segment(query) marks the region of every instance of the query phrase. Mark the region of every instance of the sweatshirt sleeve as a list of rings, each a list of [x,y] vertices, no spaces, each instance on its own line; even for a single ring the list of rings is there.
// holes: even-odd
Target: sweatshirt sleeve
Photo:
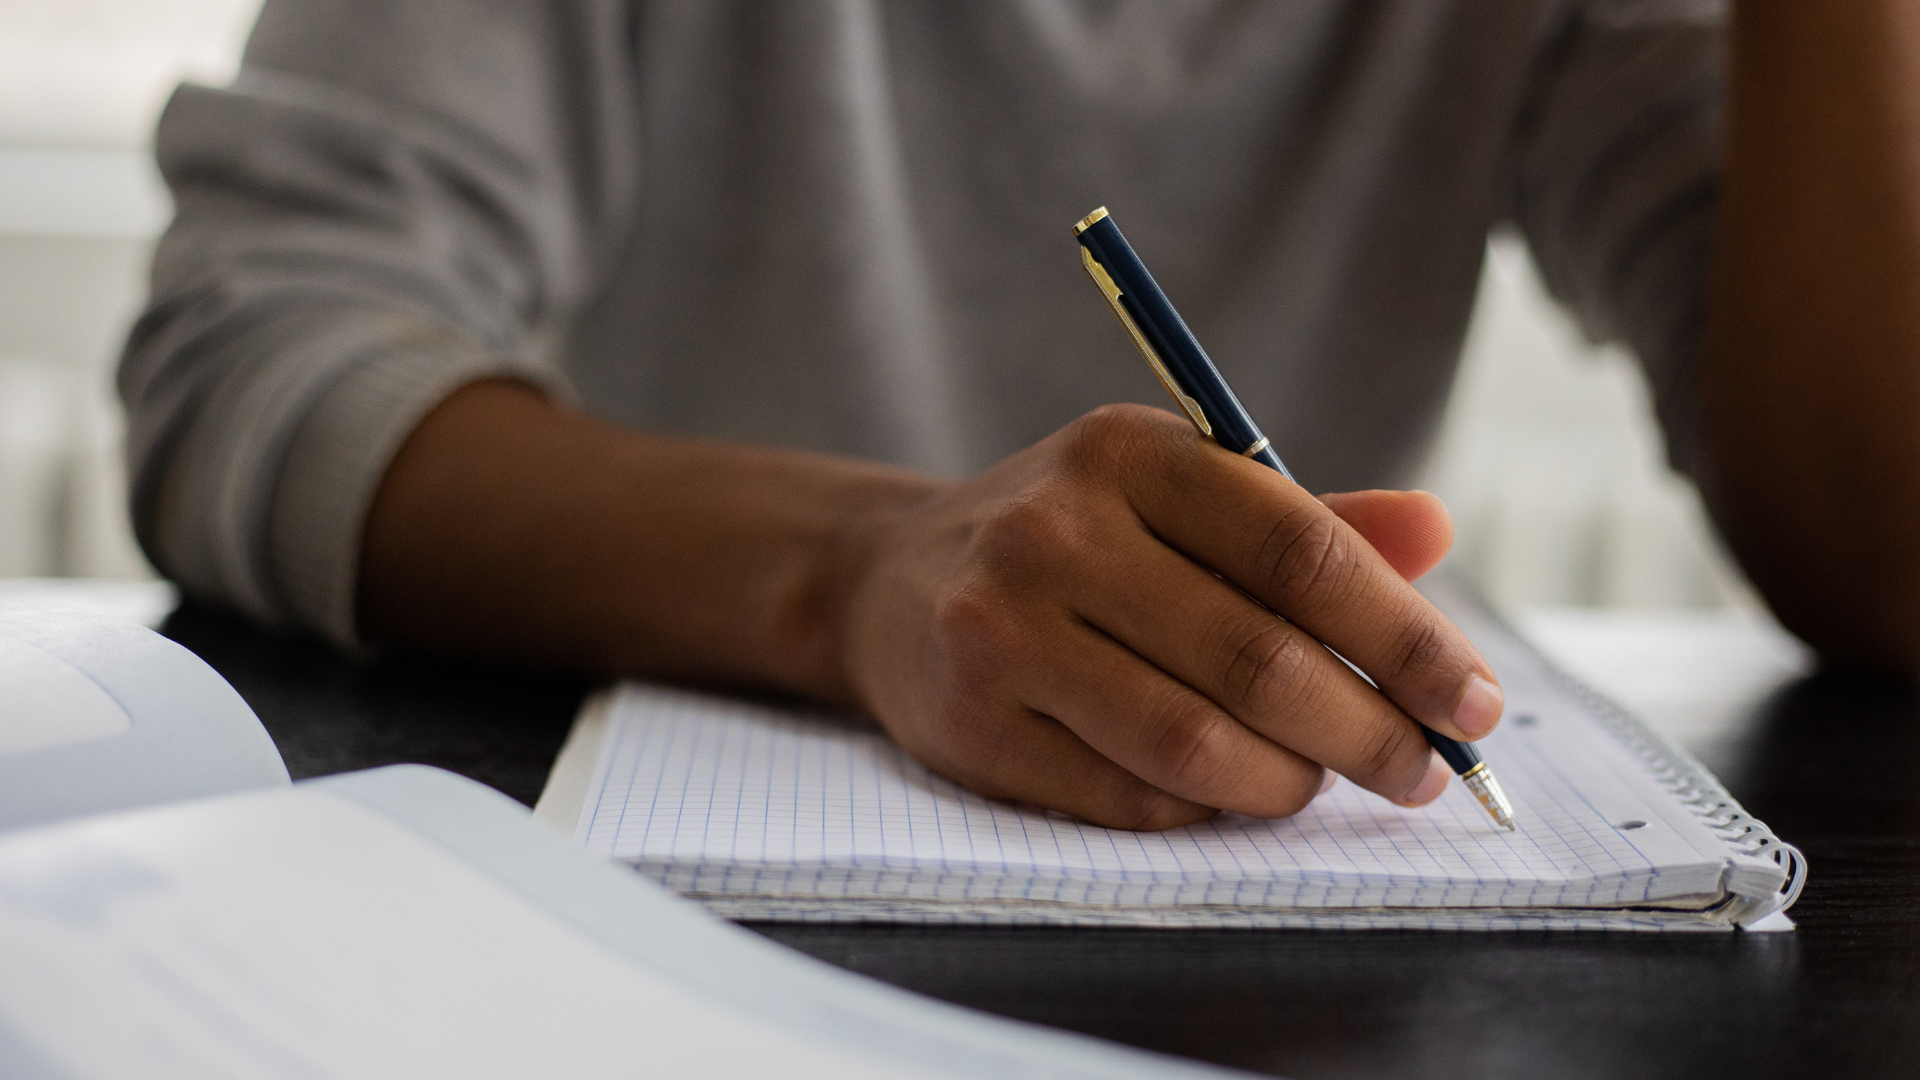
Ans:
[[[488,377],[522,378],[559,395],[567,388],[536,347],[544,330],[588,298],[622,244],[638,169],[626,4],[593,0],[267,0],[235,82],[227,89],[182,86],[161,117],[155,150],[177,210],[155,253],[150,304],[130,335],[118,379],[128,414],[133,519],[144,550],[186,592],[274,624],[307,627],[346,647],[357,643],[354,599],[361,534],[372,498],[393,455],[423,415],[461,385]]]
[[[1511,214],[1528,241],[1548,290],[1570,309],[1590,339],[1623,343],[1636,353],[1650,384],[1671,463],[1683,472],[1691,469],[1697,428],[1697,362],[1705,321],[1719,172],[1723,84],[1724,10],[1713,0],[1586,0],[1566,5],[1544,48],[1516,128]]]

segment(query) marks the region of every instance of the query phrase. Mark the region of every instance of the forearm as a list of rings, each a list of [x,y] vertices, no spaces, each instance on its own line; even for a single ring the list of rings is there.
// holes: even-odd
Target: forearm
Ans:
[[[1702,362],[1700,470],[1703,492],[1736,553],[1784,622],[1833,660],[1907,670],[1920,667],[1920,6],[1894,0],[1817,4],[1796,0],[1740,0],[1733,4],[1726,159],[1707,344]]]
[[[653,437],[623,431],[554,406],[519,383],[489,382],[467,386],[434,411],[409,438],[382,482],[365,531],[359,590],[362,629],[371,640],[448,653],[491,656],[606,674],[651,674],[769,685],[842,701],[850,698],[834,637],[845,578],[856,569],[861,521],[929,495],[937,483],[895,470],[821,455]]]
[[[1321,502],[1259,465],[1199,438],[1183,418],[1133,405],[1098,409],[966,483],[946,484],[841,458],[641,436],[570,414],[516,383],[489,381],[456,392],[414,431],[383,478],[364,537],[361,625],[367,637],[430,649],[591,670],[767,684],[862,706],[923,764],[986,796],[1037,803],[1116,828],[1164,828],[1200,820],[1221,809],[1267,817],[1293,814],[1323,789],[1326,768],[1407,807],[1431,802],[1450,780],[1418,725],[1470,740],[1496,724],[1503,701],[1492,672],[1466,639],[1401,577],[1439,561],[1450,530],[1437,500],[1418,494],[1364,491]],[[1377,685],[1354,675],[1329,648],[1376,674]]]

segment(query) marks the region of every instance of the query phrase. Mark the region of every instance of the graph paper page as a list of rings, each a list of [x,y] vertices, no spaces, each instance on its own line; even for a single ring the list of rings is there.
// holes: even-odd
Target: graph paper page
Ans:
[[[605,732],[575,831],[588,849],[636,866],[683,892],[715,895],[1031,899],[1105,903],[1519,907],[1674,903],[1718,889],[1727,849],[1664,790],[1525,655],[1497,658],[1497,642],[1481,641],[1509,693],[1507,722],[1480,745],[1517,807],[1518,832],[1499,830],[1458,783],[1429,808],[1406,810],[1343,780],[1292,819],[1260,820],[1230,815],[1158,834],[1112,830],[975,796],[919,766],[869,721],[841,714],[640,684],[618,686],[604,706]]]
[[[1608,781],[1579,748],[1524,734],[1487,747],[1521,813],[1518,833],[1496,829],[1462,787],[1424,810],[1406,811],[1343,781],[1293,819],[1265,821],[1232,816],[1158,834],[1107,830],[1067,818],[986,800],[925,771],[879,733],[842,720],[663,688],[628,685],[614,700],[600,774],[590,790],[581,838],[589,849],[628,863],[724,869],[743,886],[714,890],[774,894],[815,868],[932,871],[948,877],[1008,880],[1051,879],[1292,885],[1295,903],[1369,880],[1388,889],[1382,903],[1476,906],[1654,899],[1649,884],[1689,866],[1715,865],[1673,832],[1655,823],[1623,831],[1581,795],[1580,780]],[[1607,881],[1634,883],[1631,896],[1596,893]]]

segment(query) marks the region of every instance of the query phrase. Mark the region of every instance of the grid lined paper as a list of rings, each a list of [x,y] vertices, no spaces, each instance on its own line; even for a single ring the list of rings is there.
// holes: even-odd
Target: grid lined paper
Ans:
[[[669,688],[631,684],[616,689],[603,750],[582,817],[582,841],[593,851],[637,866],[681,892],[713,897],[1152,906],[1185,905],[1302,909],[1336,907],[1517,908],[1619,906],[1703,893],[1715,887],[1722,867],[1652,826],[1630,832],[1613,827],[1581,793],[1580,781],[1598,782],[1592,745],[1547,723],[1499,736],[1486,749],[1520,810],[1520,832],[1498,830],[1460,786],[1425,810],[1404,810],[1343,781],[1294,818],[1270,821],[1230,816],[1157,834],[1111,830],[978,797],[923,769],[869,723],[823,711],[804,711]]]
[[[1157,834],[1112,830],[975,796],[918,765],[868,720],[835,712],[636,683],[617,686],[601,704],[605,728],[576,829],[580,842],[734,918],[1059,923],[1188,926],[1418,926],[1439,929],[1559,927],[1724,928],[1710,912],[1727,898],[1731,850],[1671,794],[1544,662],[1470,601],[1430,591],[1502,675],[1509,721],[1479,745],[1517,807],[1518,832],[1500,830],[1458,783],[1429,808],[1404,810],[1343,780],[1292,819],[1260,820],[1231,815]]]

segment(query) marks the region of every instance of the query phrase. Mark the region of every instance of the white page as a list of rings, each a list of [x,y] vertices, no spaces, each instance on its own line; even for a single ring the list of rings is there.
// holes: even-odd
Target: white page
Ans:
[[[288,785],[288,774],[268,734],[235,690],[193,653],[143,626],[66,607],[22,604],[0,609],[0,830],[108,811],[154,805],[198,796]]]
[[[13,638],[0,637],[0,702],[0,758],[105,738],[123,733],[131,727],[131,718],[113,697],[81,671],[34,644]]]
[[[0,850],[0,1020],[40,1058],[71,1078],[147,1076],[375,1077],[686,1076],[900,1077],[932,1074],[733,1011],[617,957],[471,866],[363,806],[317,789],[161,810],[19,836]]]
[[[146,627],[61,606],[12,605],[0,610],[0,830],[216,794],[287,786],[286,766],[247,702],[200,658]]]
[[[396,766],[310,782],[293,791],[237,796],[17,833],[0,843],[0,1077],[21,1080],[188,1076],[332,1077],[869,1076],[1139,1080],[1219,1074],[1212,1068],[944,1005],[834,968],[711,918],[634,875],[587,856],[495,791],[436,769]]]

